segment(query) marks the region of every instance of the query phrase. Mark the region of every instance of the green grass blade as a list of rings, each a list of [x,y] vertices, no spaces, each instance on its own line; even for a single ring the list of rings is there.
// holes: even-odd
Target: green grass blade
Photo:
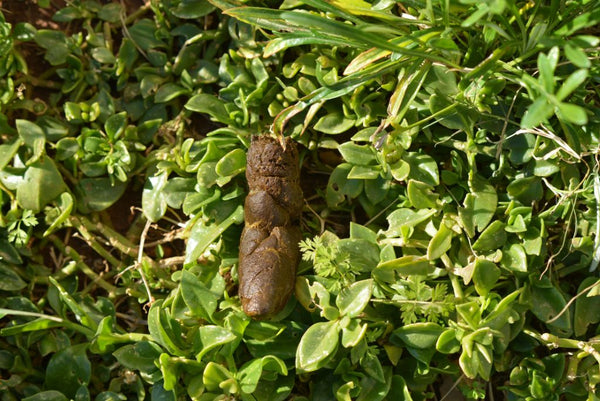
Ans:
[[[278,32],[301,32],[306,33],[312,31],[315,35],[343,45],[355,47],[363,50],[373,47],[405,55],[439,62],[457,68],[456,64],[443,57],[423,51],[410,49],[393,43],[390,39],[394,39],[392,34],[394,30],[371,25],[355,26],[310,13],[299,11],[282,11],[263,8],[249,7],[241,7],[225,11],[230,15],[245,22]]]

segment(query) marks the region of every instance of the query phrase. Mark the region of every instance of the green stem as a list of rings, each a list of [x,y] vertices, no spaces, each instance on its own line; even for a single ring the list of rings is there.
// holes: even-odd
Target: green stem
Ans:
[[[150,335],[142,333],[126,333],[124,334],[119,334],[113,335],[116,337],[120,340],[132,342],[149,341],[153,341],[153,339]]]
[[[233,373],[236,373],[237,371],[237,366],[235,360],[232,355],[230,355],[226,357],[226,363],[229,371]]]
[[[405,131],[418,127],[424,123],[436,118],[441,115],[445,114],[454,109],[460,105],[457,103],[452,103],[444,108],[428,116],[423,119],[416,122],[404,128]]]
[[[454,294],[455,298],[459,300],[464,298],[464,295],[461,284],[460,284],[458,276],[455,275],[450,272],[449,271],[448,275],[450,279]]]
[[[120,295],[125,295],[125,289],[118,288],[106,281],[85,263],[77,251],[70,247],[65,245],[56,235],[52,235],[48,237],[52,243],[58,248],[61,253],[67,255],[74,261],[75,261],[79,270],[91,279],[96,284],[108,292],[108,298],[113,299]]]
[[[125,25],[129,25],[139,17],[145,13],[150,9],[150,5],[149,4],[145,4],[127,17],[127,18],[121,21]]]
[[[85,226],[81,225],[77,227],[79,232],[88,245],[102,257],[108,261],[111,265],[115,267],[119,267],[123,265],[123,263],[104,248],[86,228]]]
[[[131,243],[128,239],[109,227],[99,222],[95,224],[85,217],[81,216],[75,217],[73,215],[70,219],[71,222],[77,230],[84,229],[90,231],[101,233],[109,242],[111,246],[124,253],[134,258],[137,258],[138,246]]]

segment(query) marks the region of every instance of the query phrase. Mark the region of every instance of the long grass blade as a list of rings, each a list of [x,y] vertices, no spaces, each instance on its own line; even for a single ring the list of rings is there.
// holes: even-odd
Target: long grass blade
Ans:
[[[425,51],[410,49],[396,44],[392,41],[394,32],[399,34],[392,29],[381,28],[381,26],[366,24],[358,26],[345,23],[304,11],[283,11],[264,8],[250,7],[240,7],[225,11],[225,13],[245,22],[278,32],[296,33],[300,31],[305,38],[310,31],[315,35],[335,42],[337,40],[340,45],[355,47],[359,49],[377,48],[407,56],[435,61],[458,69],[456,64],[444,57]]]

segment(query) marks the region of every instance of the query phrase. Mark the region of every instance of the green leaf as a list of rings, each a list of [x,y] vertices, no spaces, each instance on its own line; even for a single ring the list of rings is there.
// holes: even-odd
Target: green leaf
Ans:
[[[205,0],[182,0],[172,11],[175,16],[179,18],[189,19],[193,19],[203,17],[209,14],[215,10],[215,8],[209,1]]]
[[[600,22],[600,9],[596,8],[591,8],[579,14],[573,18],[563,21],[560,27],[554,31],[554,35],[557,35],[561,37],[569,36],[573,33],[591,26],[597,26]]]
[[[456,329],[451,328],[447,328],[440,334],[436,341],[435,348],[440,352],[446,354],[452,354],[460,351],[461,346],[456,336],[457,334]]]
[[[192,178],[175,177],[168,180],[164,188],[164,193],[166,202],[168,206],[173,208],[178,209],[182,207],[183,203],[188,195],[194,193],[194,187],[196,184],[196,180]]]
[[[133,344],[125,345],[113,352],[113,355],[120,364],[127,368],[140,371],[141,373],[148,374],[158,370],[158,368],[155,363],[162,351],[158,345],[152,342],[146,341],[140,341]]]
[[[568,103],[560,102],[557,107],[557,116],[562,120],[578,125],[583,125],[587,124],[588,120],[586,109],[578,105]]]
[[[115,141],[120,138],[124,131],[127,125],[127,114],[124,112],[120,112],[122,113],[115,114],[109,117],[104,124],[105,132],[111,142]]]
[[[244,218],[244,213],[243,206],[240,205],[226,218],[219,224],[215,224],[207,225],[201,220],[196,221],[190,232],[190,236],[186,246],[186,251],[185,264],[193,262],[202,255],[209,245],[213,243],[227,228],[233,224],[240,224]]]
[[[0,335],[5,336],[11,336],[23,333],[27,333],[32,332],[46,330],[59,327],[63,327],[66,325],[62,319],[48,316],[45,316],[25,323],[11,326],[0,329]],[[4,312],[8,312],[9,314],[20,315],[11,310],[12,311],[2,311]],[[28,315],[22,314],[26,316]]]
[[[85,386],[90,382],[91,376],[91,364],[86,354],[87,344],[80,344],[60,350],[51,357],[47,365],[45,376],[45,387],[52,390],[60,391],[70,398],[74,398],[75,395],[80,386]]]
[[[25,173],[23,181],[17,186],[17,201],[22,208],[31,210],[36,213],[41,211],[47,204],[67,189],[60,173],[53,162],[49,157],[45,157],[31,164]]]
[[[191,111],[208,114],[216,121],[226,124],[231,124],[232,122],[230,116],[225,107],[225,103],[212,94],[201,93],[190,98],[184,107]]]
[[[368,279],[355,282],[348,287],[343,288],[336,299],[336,305],[339,310],[340,316],[356,317],[364,310],[371,298],[373,283],[372,279]]]
[[[198,344],[195,344],[195,349],[199,350],[196,354],[196,358],[199,362],[210,351],[216,348],[229,343],[237,339],[237,336],[229,329],[223,327],[208,325],[203,325],[198,328],[199,333]]]
[[[168,315],[167,312],[163,306],[163,301],[161,300],[155,302],[150,309],[148,316],[148,330],[153,339],[160,344],[173,355],[182,356],[186,355],[182,348],[180,331],[177,322]]]
[[[220,176],[215,172],[217,161],[209,161],[201,163],[198,169],[197,174],[197,180],[199,185],[203,188],[209,188],[218,182]]]
[[[46,139],[44,131],[41,127],[30,121],[18,119],[15,123],[18,133],[23,143],[33,151],[33,155],[28,162],[29,163],[39,160],[44,153],[44,148]]]
[[[542,96],[536,99],[527,109],[527,110],[521,121],[521,128],[527,129],[536,127],[544,122],[554,114],[554,110],[553,106],[549,103],[546,97]]]
[[[556,94],[556,98],[560,101],[564,100],[568,96],[574,91],[583,83],[584,83],[588,76],[588,69],[581,69],[572,73],[563,83],[559,89]],[[559,109],[561,108],[559,105]]]
[[[359,196],[362,191],[364,186],[362,181],[357,179],[349,179],[348,174],[353,166],[347,163],[341,163],[334,169],[329,178],[326,190],[326,199],[328,206],[335,207],[342,203],[346,196],[353,198]]]
[[[473,123],[472,118],[468,115],[468,110],[463,108],[460,113],[454,112],[449,112],[449,110],[454,110],[456,106],[452,98],[455,96],[446,96],[439,94],[432,94],[429,99],[429,108],[432,115],[440,116],[437,121],[442,126],[452,130],[470,130]]]
[[[402,160],[398,160],[398,161],[390,165],[390,167],[391,173],[395,180],[400,181],[405,181],[407,178],[410,172],[410,166],[406,161]]]
[[[334,113],[330,113],[322,117],[317,121],[313,127],[315,130],[327,134],[335,135],[345,132],[354,126],[355,120],[345,117],[342,113],[336,112]]]
[[[103,391],[97,395],[94,399],[94,401],[124,401],[126,400],[125,396],[120,393],[118,393],[111,391]],[[85,390],[87,391],[87,387]],[[78,400],[78,398],[75,399]]]
[[[112,52],[108,49],[105,47],[98,47],[93,49],[92,48],[91,54],[93,59],[103,64],[113,64],[116,62],[116,58]]]
[[[346,255],[352,262],[352,266],[355,271],[362,272],[370,272],[376,267],[379,261],[379,246],[367,240],[355,238],[346,238],[337,241],[337,246],[341,254]]]
[[[517,243],[513,243],[507,248],[503,250],[503,255],[501,261],[502,267],[514,272],[527,273],[527,256],[525,251],[522,245]]]
[[[57,200],[57,206],[60,212],[58,216],[54,216],[52,222],[43,234],[44,238],[50,234],[64,223],[65,223],[68,218],[71,214],[74,205],[74,201],[72,195],[68,192],[63,192]]]
[[[365,371],[367,373],[368,377],[372,378],[381,383],[385,383],[384,372],[381,363],[377,357],[371,352],[367,352],[360,361],[361,366]]]
[[[431,156],[414,152],[408,152],[403,155],[403,159],[409,164],[410,168],[409,177],[417,181],[420,181],[431,186],[435,186],[439,185],[439,173],[436,161]]]
[[[300,11],[274,10],[266,8],[250,7],[239,7],[226,10],[226,13],[246,22],[269,29],[289,32],[290,30],[301,35],[307,28],[314,32],[319,32],[318,36],[312,35],[315,39],[319,39],[331,44],[337,44],[344,47],[349,45],[363,49],[373,47],[397,52],[404,55],[435,60],[450,64],[452,63],[431,53],[410,49],[407,45],[402,46],[386,40],[381,34],[372,32],[365,29],[319,15]]]
[[[22,143],[22,139],[15,139],[9,145],[8,143],[0,145],[0,171],[2,171],[8,164],[17,152]]]
[[[280,359],[270,354],[259,359],[255,359],[243,365],[240,369],[236,376],[239,382],[241,391],[247,394],[253,394],[256,390],[260,379],[264,371],[274,372],[280,375],[287,375],[288,373],[285,363]]]
[[[155,34],[157,33],[157,27],[153,21],[149,19],[141,19],[128,29],[130,39],[143,51],[146,52],[151,49],[158,47],[165,47],[164,43],[156,38]]]
[[[116,3],[108,3],[101,8],[98,12],[98,18],[108,22],[116,23],[120,21],[121,16],[124,11],[122,4]]]
[[[112,183],[109,177],[99,177],[97,178],[84,178],[79,181],[78,187],[78,193],[81,203],[78,205],[92,211],[99,211],[104,210],[112,205],[122,196],[128,184],[118,181]]]
[[[478,375],[485,380],[489,380],[492,367],[492,363],[488,360],[487,356],[489,352],[487,350],[483,352],[481,350],[485,350],[485,348],[479,344],[476,344],[476,347],[470,354],[463,350],[459,358],[459,365],[466,376],[471,379],[475,379]]]
[[[378,265],[377,268],[383,270],[395,270],[401,276],[424,275],[432,274],[435,268],[425,256],[407,255],[399,258],[383,262]]]
[[[366,323],[361,325],[358,317],[354,319],[350,319],[348,325],[342,328],[342,334],[341,341],[342,345],[346,348],[355,347],[359,342],[366,334],[368,326]]]
[[[59,297],[63,304],[67,306],[70,311],[74,313],[78,321],[84,326],[94,331],[95,332],[98,326],[99,317],[95,316],[89,308],[84,307],[81,302],[77,302],[73,297],[54,277],[50,276],[48,279],[53,286],[58,290]]]
[[[168,176],[167,172],[160,173],[162,174],[150,176],[147,179],[142,192],[142,210],[146,218],[151,222],[155,222],[161,219],[164,215],[166,213],[167,207],[166,193],[165,188],[167,184]]]
[[[587,331],[589,326],[600,322],[600,296],[581,296],[577,298],[575,305],[574,324],[574,332],[575,336],[583,336]],[[598,279],[594,277],[587,277],[580,284],[577,291],[578,295],[588,287],[598,281]]]
[[[39,29],[35,35],[35,40],[37,44],[46,50],[44,57],[51,65],[57,65],[65,63],[70,52],[68,45],[67,46],[68,41],[65,33],[59,30],[53,30]]]
[[[19,253],[13,244],[12,244],[6,239],[0,237],[0,260],[14,265],[19,265],[23,263],[23,261]]]
[[[394,395],[396,401],[413,401],[411,394],[411,392],[408,387],[406,382],[402,376],[398,375],[393,375],[392,380],[391,387],[389,393]]]
[[[393,336],[401,340],[406,346],[419,349],[428,349],[434,347],[439,337],[444,330],[444,328],[435,323],[427,322],[429,323],[414,323],[400,327],[393,331]]]
[[[539,53],[537,61],[540,75],[539,79],[540,83],[544,88],[547,93],[554,93],[554,72],[556,68],[558,62],[559,54],[559,49],[556,45],[548,52],[548,56],[542,53]]]
[[[183,269],[181,279],[181,293],[186,304],[194,316],[208,321],[212,321],[212,315],[217,307],[218,298],[193,274],[186,270]]]
[[[348,174],[348,179],[374,180],[379,178],[381,170],[379,166],[368,166],[354,165]]]
[[[389,237],[394,237],[400,235],[405,228],[414,227],[423,222],[429,219],[436,214],[436,210],[432,209],[421,209],[414,211],[408,208],[399,208],[388,215],[387,217],[389,228],[386,234]]]
[[[489,225],[481,234],[477,240],[473,244],[473,249],[480,252],[485,252],[492,251],[499,248],[503,246],[507,239],[505,228],[505,223],[499,220],[496,220]]]
[[[219,176],[224,177],[231,177],[237,175],[245,170],[246,162],[246,152],[243,150],[238,148],[233,150],[226,154],[219,160],[215,166],[215,171]]]
[[[384,382],[379,381],[374,378],[367,375],[360,382],[361,391],[359,395],[356,399],[356,401],[381,401],[385,399],[386,395],[388,395],[391,386],[392,370],[390,366],[386,366],[383,370],[383,374],[385,379]]]
[[[531,286],[531,295],[530,302],[532,307],[530,309],[534,316],[546,323],[550,330],[562,336],[568,336],[572,334],[571,313],[569,309],[563,310],[566,304],[566,301],[562,293],[545,277],[543,279],[534,281]],[[555,319],[552,322],[548,323],[551,319]],[[556,318],[561,311],[560,317]]]
[[[59,10],[53,15],[52,20],[59,22],[69,22],[73,20],[85,17],[85,12],[81,8],[68,6]]]
[[[508,138],[505,145],[508,150],[509,148],[509,157],[510,161],[514,164],[521,164],[529,162],[532,158],[536,141],[536,137],[532,134],[527,133],[525,134],[515,135]]]
[[[454,233],[451,229],[447,227],[443,220],[438,230],[431,240],[428,245],[427,252],[427,259],[432,260],[438,259],[443,255],[450,249],[452,240]]]
[[[31,396],[22,399],[22,401],[69,401],[69,399],[62,393],[58,391],[54,390],[46,390],[48,391],[43,391]]]
[[[587,68],[591,67],[591,62],[588,58],[584,50],[577,46],[567,43],[564,47],[565,55],[571,63],[580,68]]]
[[[555,162],[542,159],[537,159],[539,160],[534,160],[533,175],[540,177],[548,177],[560,171],[559,165]]]
[[[165,103],[180,96],[184,95],[189,93],[189,90],[181,86],[174,83],[169,82],[161,86],[156,92],[154,99],[155,103]]]
[[[515,302],[523,292],[524,288],[522,287],[503,297],[502,299],[485,318],[480,325],[482,326],[486,326],[493,330],[503,330],[506,326],[515,322],[517,308],[514,308],[521,302]]]
[[[492,262],[479,257],[474,263],[474,267],[472,279],[477,293],[482,296],[486,296],[496,283],[500,277],[501,273],[500,269]]]
[[[296,354],[296,369],[300,372],[311,372],[320,369],[326,362],[329,356],[333,355],[338,346],[340,329],[339,325],[337,321],[329,321],[325,322],[319,322],[312,325],[308,328],[302,337],[298,346]]]
[[[459,207],[458,212],[461,223],[469,237],[474,237],[477,231],[482,231],[490,222],[493,217],[496,210],[498,198],[494,187],[478,175],[470,175],[469,185],[471,192],[465,196],[463,207]]]
[[[207,390],[212,391],[220,390],[222,391],[236,393],[238,390],[238,385],[232,373],[223,366],[211,361],[210,361],[204,370],[203,375],[203,381]]]
[[[151,401],[176,401],[176,399],[174,391],[166,390],[165,387],[164,380],[162,379],[153,384],[152,388],[151,397]]]
[[[374,231],[364,226],[354,222],[350,222],[350,239],[360,239],[377,245],[377,233]]]
[[[338,149],[344,159],[348,162],[355,165],[368,165],[372,163],[376,162],[376,156],[374,152],[372,147],[367,145],[358,145],[352,142],[346,142],[340,145]]]
[[[21,279],[17,273],[6,264],[0,261],[0,290],[7,291],[17,291],[22,289],[26,287],[27,283]]]
[[[417,209],[423,209],[436,208],[439,195],[433,192],[433,188],[429,185],[422,182],[409,179],[407,187],[407,192],[408,198],[411,204]]]

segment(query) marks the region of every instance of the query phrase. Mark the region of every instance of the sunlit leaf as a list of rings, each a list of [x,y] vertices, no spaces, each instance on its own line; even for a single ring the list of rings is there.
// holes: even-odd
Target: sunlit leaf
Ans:
[[[322,367],[326,360],[334,353],[338,346],[340,334],[340,328],[337,321],[328,321],[326,322],[318,322],[309,327],[302,337],[298,346],[296,356],[296,367],[299,371],[308,372],[314,371]]]

